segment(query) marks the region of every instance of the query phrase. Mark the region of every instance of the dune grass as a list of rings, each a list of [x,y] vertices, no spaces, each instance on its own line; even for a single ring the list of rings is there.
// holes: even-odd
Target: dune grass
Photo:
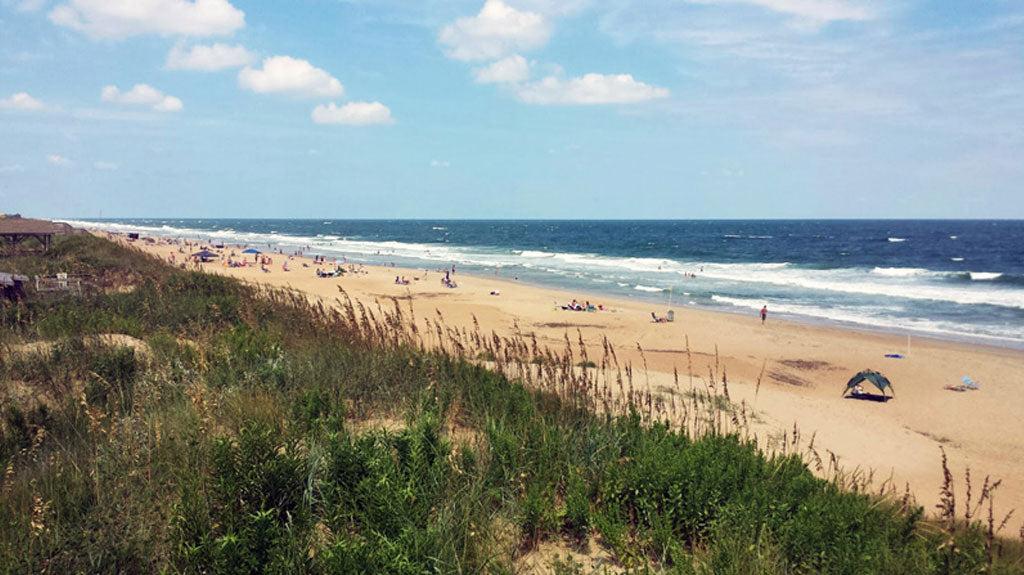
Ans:
[[[619,362],[607,341],[601,358],[591,358],[567,336],[564,351],[541,350],[528,334],[509,338],[448,326],[439,313],[420,318],[396,302],[370,309],[343,298],[335,307],[311,302],[300,294],[263,290],[220,277],[172,269],[136,251],[91,236],[60,239],[52,253],[3,261],[13,272],[42,273],[69,270],[90,276],[96,286],[85,297],[6,304],[1,313],[0,408],[0,571],[12,573],[516,573],[520,557],[545,540],[571,549],[605,548],[614,559],[607,571],[691,573],[1017,573],[1023,568],[1019,543],[997,538],[1000,518],[990,517],[994,485],[988,482],[959,515],[950,477],[941,518],[927,521],[908,495],[833,469],[831,481],[814,476],[808,466],[823,466],[817,451],[797,449],[797,430],[771,451],[746,432],[747,408],[729,401],[727,380],[715,365],[667,398],[644,391],[643,374]],[[110,332],[143,339],[145,351],[92,337]],[[552,572],[584,573],[578,563],[555,561]]]

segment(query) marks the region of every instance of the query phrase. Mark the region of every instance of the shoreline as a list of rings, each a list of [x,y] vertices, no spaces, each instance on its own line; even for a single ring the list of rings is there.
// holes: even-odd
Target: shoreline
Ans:
[[[946,450],[959,490],[967,466],[975,477],[990,475],[1005,482],[996,495],[997,521],[1011,508],[1024,509],[1024,467],[1018,455],[1024,452],[1024,401],[1017,388],[1024,370],[1024,354],[1011,348],[915,336],[910,354],[901,359],[887,359],[884,353],[905,353],[906,337],[837,326],[811,325],[770,316],[765,326],[756,317],[685,306],[675,308],[676,322],[654,324],[649,311],[664,315],[664,304],[606,298],[592,300],[616,311],[579,312],[557,309],[553,302],[566,303],[573,297],[584,301],[590,294],[539,287],[508,279],[457,273],[458,289],[441,288],[438,272],[363,265],[368,273],[325,279],[315,277],[313,258],[288,255],[291,272],[281,272],[281,254],[274,254],[273,272],[263,273],[258,267],[230,268],[217,263],[202,264],[202,270],[274,287],[287,287],[333,303],[342,287],[351,298],[372,306],[393,298],[413,308],[417,318],[441,312],[447,325],[472,328],[477,321],[483,333],[535,333],[542,346],[560,349],[579,336],[598,358],[601,338],[608,337],[622,360],[638,368],[644,364],[652,393],[672,388],[673,371],[700,380],[721,363],[735,404],[742,402],[757,414],[765,441],[797,426],[806,443],[813,434],[817,448],[835,455],[848,470],[874,469],[877,483],[891,474],[891,484],[901,487],[906,483],[929,514],[938,500],[942,483],[941,450]],[[840,399],[845,382],[864,367],[880,370],[892,380],[896,399],[883,403]],[[174,243],[137,241],[132,244],[165,260],[179,248]],[[943,389],[966,376],[983,383],[980,390],[959,393]],[[1024,517],[1016,514],[1007,527],[1015,532],[1024,522]],[[394,285],[394,275],[409,277],[410,285]]]
[[[1014,331],[1005,327],[994,327],[986,333],[982,323],[974,327],[969,318],[962,318],[959,323],[955,316],[943,315],[943,312],[931,314],[923,307],[914,315],[863,314],[856,311],[849,313],[829,303],[819,307],[812,305],[806,309],[787,309],[794,305],[798,308],[806,307],[806,303],[799,304],[785,298],[773,302],[771,298],[758,303],[756,309],[747,307],[748,295],[735,295],[743,301],[720,301],[718,295],[731,292],[720,292],[716,284],[729,275],[708,275],[709,280],[698,280],[691,289],[687,284],[692,280],[687,276],[679,279],[669,272],[663,279],[659,272],[658,277],[621,277],[621,270],[615,269],[606,281],[598,281],[593,274],[587,272],[573,280],[571,267],[564,269],[555,264],[556,270],[543,270],[545,259],[539,263],[531,259],[524,263],[511,263],[501,259],[508,255],[503,252],[494,256],[493,266],[488,265],[489,256],[479,261],[481,254],[490,254],[490,247],[477,254],[469,246],[442,244],[435,246],[439,250],[452,250],[450,260],[431,258],[432,245],[413,243],[408,245],[419,248],[430,247],[426,252],[427,258],[423,259],[383,242],[375,255],[365,250],[366,246],[361,244],[351,253],[333,245],[321,245],[315,242],[339,239],[335,236],[270,236],[263,233],[240,231],[228,228],[224,231],[166,227],[159,228],[154,225],[118,223],[113,221],[104,223],[83,221],[76,223],[97,225],[103,232],[122,233],[133,231],[167,240],[191,239],[212,244],[226,244],[247,243],[252,246],[267,246],[271,249],[285,248],[286,254],[298,249],[307,254],[323,254],[330,258],[348,256],[350,261],[385,267],[388,261],[394,261],[405,269],[435,268],[440,265],[454,263],[481,277],[489,276],[496,268],[505,274],[517,273],[523,283],[546,289],[573,292],[582,290],[596,298],[619,299],[652,306],[656,309],[667,306],[667,300],[672,297],[677,308],[694,309],[753,317],[763,302],[768,304],[770,313],[773,317],[796,323],[850,330],[860,330],[886,335],[939,340],[1024,351],[1024,338],[1016,337]],[[664,287],[664,279],[671,280],[676,291],[674,297],[670,295],[670,288]],[[912,297],[914,306],[921,307],[926,303]],[[665,265],[689,266],[686,262],[669,262]],[[773,280],[768,279],[765,288],[770,294]],[[694,273],[700,264],[692,263]],[[917,288],[907,286],[908,294]],[[245,220],[231,219],[224,222],[236,222]],[[687,291],[693,291],[695,297],[688,296]],[[279,220],[286,223],[293,220]],[[699,270],[704,277],[703,268]]]

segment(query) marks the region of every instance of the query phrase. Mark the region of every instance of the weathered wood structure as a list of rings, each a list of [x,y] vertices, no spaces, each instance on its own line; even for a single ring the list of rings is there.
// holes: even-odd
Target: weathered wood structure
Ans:
[[[62,235],[68,233],[71,228],[65,224],[60,224],[45,220],[25,218],[18,216],[0,217],[0,254],[7,254],[16,253],[23,241],[35,238],[44,252],[49,249],[54,235]]]
[[[58,273],[52,277],[36,275],[34,279],[36,292],[42,295],[55,295],[68,294],[81,296],[83,293],[83,283],[81,278],[71,277],[66,273]]]

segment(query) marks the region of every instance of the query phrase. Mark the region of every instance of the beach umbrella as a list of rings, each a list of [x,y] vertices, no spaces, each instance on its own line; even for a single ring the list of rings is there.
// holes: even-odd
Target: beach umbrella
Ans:
[[[868,369],[860,372],[850,379],[845,388],[843,394],[845,396],[847,392],[863,381],[868,381],[880,390],[884,397],[887,387],[895,395],[890,381],[882,374],[873,370]]]
[[[203,250],[192,254],[193,257],[208,258],[214,258],[220,255],[216,253],[208,250]]]
[[[250,248],[245,250],[241,253],[248,254],[259,254],[262,252],[259,250],[254,248]]]

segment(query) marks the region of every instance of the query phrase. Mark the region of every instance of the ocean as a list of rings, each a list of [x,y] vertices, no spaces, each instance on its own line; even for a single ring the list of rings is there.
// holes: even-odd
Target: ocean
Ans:
[[[600,296],[650,301],[652,309],[694,307],[754,315],[766,304],[771,317],[971,341],[1024,349],[1024,221],[809,220],[787,221],[473,221],[290,219],[102,219],[64,221],[80,227],[167,237],[203,238],[215,243],[248,245],[376,264],[392,262],[399,266],[435,269],[453,266],[465,272],[519,279],[524,282]]]

